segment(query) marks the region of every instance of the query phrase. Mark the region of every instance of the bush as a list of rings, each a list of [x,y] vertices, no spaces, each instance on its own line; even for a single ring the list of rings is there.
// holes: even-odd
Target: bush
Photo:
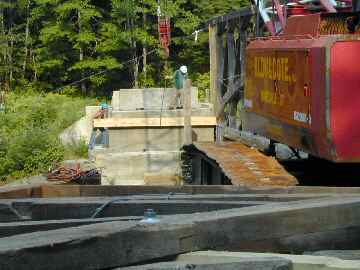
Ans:
[[[209,102],[210,94],[209,95],[210,89],[210,73],[208,72],[209,73],[199,74],[200,73],[195,74],[194,82],[193,85],[197,87],[198,87],[198,96],[200,101],[203,102]]]
[[[77,98],[56,94],[41,94],[29,91],[24,93],[11,93],[7,95],[6,106],[6,113],[0,114],[0,180],[6,180],[36,174],[45,171],[55,162],[63,160],[65,153],[65,149],[59,140],[59,134],[67,127],[84,115],[84,109],[86,105],[94,104],[94,100],[77,97]],[[74,155],[84,156],[84,145],[77,147],[73,147]]]
[[[79,141],[81,142],[71,144],[65,146],[65,158],[68,159],[84,158],[88,158],[88,145],[86,141],[84,140]]]

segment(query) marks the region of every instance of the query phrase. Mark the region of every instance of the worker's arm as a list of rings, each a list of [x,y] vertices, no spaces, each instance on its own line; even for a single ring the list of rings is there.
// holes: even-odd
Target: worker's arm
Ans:
[[[97,119],[104,118],[106,111],[107,110],[102,109],[104,110],[100,110],[94,115],[94,119]]]

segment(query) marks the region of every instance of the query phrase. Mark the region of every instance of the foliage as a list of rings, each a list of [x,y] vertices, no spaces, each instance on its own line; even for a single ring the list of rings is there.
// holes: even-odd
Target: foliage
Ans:
[[[50,92],[65,87],[66,91],[71,90],[71,95],[93,95],[110,96],[113,89],[139,87],[164,86],[165,59],[171,70],[176,70],[182,64],[188,65],[192,74],[206,74],[209,70],[208,31],[201,32],[196,43],[189,36],[197,29],[206,28],[205,22],[212,17],[222,15],[229,11],[249,4],[248,0],[207,1],[203,0],[160,0],[161,13],[171,18],[172,40],[170,48],[170,56],[167,60],[159,43],[157,19],[158,0],[107,0],[103,1],[91,0],[21,0],[17,1],[5,0],[0,2],[0,87],[13,90],[23,85],[38,84],[42,90]],[[66,88],[71,83],[71,89]]]
[[[88,145],[86,141],[85,140],[81,140],[81,141],[77,143],[73,143],[65,146],[64,158],[67,160],[81,158],[88,158]]]
[[[199,100],[203,102],[209,102],[210,94],[210,72],[206,72],[208,73],[201,74],[197,74],[193,77],[195,77],[194,83],[192,83],[198,87],[199,94]]]
[[[7,95],[7,109],[6,113],[0,114],[0,179],[4,180],[29,174],[33,174],[45,171],[55,162],[64,159],[65,149],[58,138],[61,132],[84,114],[84,109],[85,105],[94,103],[93,100],[81,98],[71,98],[66,96],[55,94],[47,94],[39,95],[38,93],[28,92],[26,94],[14,93]],[[72,147],[74,156],[84,156],[84,143],[78,146]]]

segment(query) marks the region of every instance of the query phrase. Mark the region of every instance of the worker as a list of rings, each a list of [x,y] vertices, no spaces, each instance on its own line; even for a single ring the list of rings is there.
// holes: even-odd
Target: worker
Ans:
[[[106,128],[100,127],[102,128],[93,128],[89,144],[89,148],[91,151],[94,147],[96,143],[97,131],[100,130],[100,144],[105,147],[108,147],[109,143],[109,138],[108,129]],[[109,115],[109,107],[107,103],[106,102],[102,102],[100,106],[100,110],[95,114],[94,119],[103,119],[108,117]]]
[[[183,89],[185,82],[188,78],[188,70],[186,66],[181,66],[174,74],[173,78],[174,80],[175,89],[173,97],[171,99],[169,109],[178,108],[182,109],[183,103]]]

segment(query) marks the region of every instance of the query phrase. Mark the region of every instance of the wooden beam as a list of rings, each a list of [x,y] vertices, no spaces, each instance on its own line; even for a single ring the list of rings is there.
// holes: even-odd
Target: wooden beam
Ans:
[[[255,15],[255,12],[256,8],[252,6],[250,6],[241,9],[237,11],[232,11],[225,15],[214,18],[208,21],[207,25],[213,25],[223,23],[227,23],[227,22],[232,20],[236,20],[240,18]]]
[[[159,224],[151,225],[142,225],[137,222],[113,222],[26,234],[3,238],[0,242],[0,270],[28,270],[30,266],[35,266],[38,270],[67,269],[108,269],[119,266],[124,266],[192,251],[210,249],[243,250],[260,250],[263,246],[269,251],[277,250],[279,240],[290,236],[343,229],[353,227],[360,226],[360,198],[338,198],[310,200],[274,205],[264,205],[248,208],[223,210],[215,212],[168,216],[161,219]],[[291,252],[291,245],[285,251]]]
[[[259,194],[264,194],[284,197],[288,196],[292,198],[301,194],[307,194],[313,196],[323,195],[341,194],[341,196],[353,196],[360,193],[360,187],[322,187],[302,186],[274,188],[263,187],[253,188],[249,188],[245,187],[228,185],[214,186],[193,185],[175,186],[103,186],[83,185],[55,185],[45,184],[47,185],[30,186],[25,188],[19,187],[10,189],[4,188],[0,188],[0,199],[27,198],[45,197],[48,198],[75,197],[86,197],[123,196],[145,194],[165,194],[174,193],[197,194],[252,194],[252,196]],[[23,192],[25,190],[28,192]]]
[[[184,127],[184,117],[170,117],[162,118],[160,124],[160,118],[156,118],[114,118],[98,119],[94,119],[94,128],[102,128],[100,127],[109,128],[132,128],[153,127]],[[195,117],[191,117],[191,125],[197,127],[205,126],[210,127],[216,125],[216,118],[211,116],[207,117],[197,117],[193,116]]]
[[[209,38],[210,60],[210,100],[213,105],[215,114],[216,116],[218,111],[221,98],[221,82],[222,76],[220,76],[221,65],[222,55],[222,43],[221,39],[218,34],[218,25],[209,25]]]
[[[191,116],[192,111],[191,106],[191,80],[186,80],[183,91],[184,109],[184,145],[191,145],[193,141],[192,138],[192,126],[191,121],[192,123]]]
[[[227,36],[228,63],[228,76],[227,81],[226,79],[230,89],[230,86],[234,86],[235,76],[237,63],[236,58],[235,40],[234,29],[229,29]],[[233,98],[229,104],[228,103],[229,113],[229,126],[231,127],[236,128],[236,118],[237,110],[238,98]],[[232,91],[229,89],[227,89],[227,91]]]

